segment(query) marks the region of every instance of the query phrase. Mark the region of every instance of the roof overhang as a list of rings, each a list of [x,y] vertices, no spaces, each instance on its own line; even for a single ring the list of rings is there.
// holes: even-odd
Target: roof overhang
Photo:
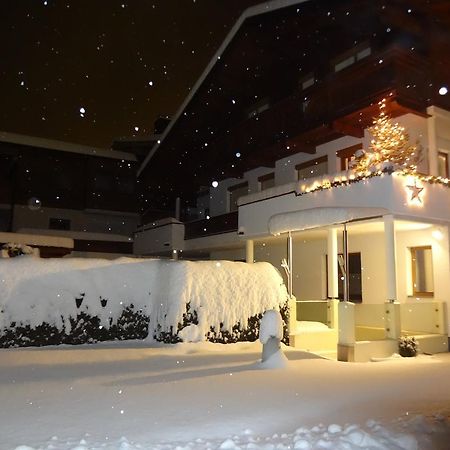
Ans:
[[[271,217],[268,224],[269,232],[273,235],[278,235],[284,233],[307,230],[358,221],[378,218],[392,213],[388,210],[384,208],[358,207],[319,207],[314,208],[277,214]]]
[[[215,65],[221,58],[222,55],[237,33],[246,19],[259,15],[294,5],[308,2],[309,0],[273,0],[250,7],[244,11],[234,25],[217,51],[212,58],[203,72],[166,128],[160,139],[151,149],[138,170],[137,174],[138,178],[163,142],[190,102],[195,95],[202,84]]]

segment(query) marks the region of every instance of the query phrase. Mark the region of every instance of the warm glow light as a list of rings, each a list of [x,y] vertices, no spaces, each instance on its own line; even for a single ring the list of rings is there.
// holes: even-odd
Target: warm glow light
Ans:
[[[419,181],[417,177],[409,176],[405,185],[407,196],[407,204],[417,206],[422,206],[423,204],[424,187]]]
[[[444,236],[441,230],[437,229],[436,229],[432,231],[432,237],[437,240],[442,240]]]

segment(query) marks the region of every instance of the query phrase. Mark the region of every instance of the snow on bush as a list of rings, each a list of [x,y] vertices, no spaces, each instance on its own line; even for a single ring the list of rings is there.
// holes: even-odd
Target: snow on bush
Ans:
[[[104,330],[126,328],[138,320],[148,322],[148,338],[173,342],[183,340],[201,340],[232,341],[238,331],[248,329],[252,320],[268,309],[280,309],[287,303],[287,293],[281,277],[274,267],[267,263],[250,264],[225,261],[203,261],[199,262],[121,258],[113,261],[109,260],[69,258],[65,259],[39,259],[27,256],[19,258],[0,260],[0,336],[9,330],[12,337],[14,328],[19,326],[27,332],[31,329],[54,336],[52,342],[61,338],[65,342],[64,335],[80,334],[80,340],[73,342],[69,338],[68,343],[77,343],[87,337],[86,327],[90,328],[89,334],[98,334],[95,339],[102,340],[112,338]],[[119,333],[119,338],[128,338]]]

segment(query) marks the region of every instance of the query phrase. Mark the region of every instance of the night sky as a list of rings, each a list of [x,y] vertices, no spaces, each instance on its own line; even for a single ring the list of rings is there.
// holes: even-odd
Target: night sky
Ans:
[[[113,139],[126,136],[144,136],[152,133],[154,120],[161,115],[173,115],[176,111],[238,17],[247,7],[262,2],[259,0],[0,0],[0,130],[10,132],[109,148]]]

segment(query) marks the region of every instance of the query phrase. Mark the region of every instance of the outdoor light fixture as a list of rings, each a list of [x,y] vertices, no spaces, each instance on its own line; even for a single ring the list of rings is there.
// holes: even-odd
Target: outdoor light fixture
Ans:
[[[448,88],[446,86],[442,86],[439,90],[439,94],[442,95],[442,96],[447,94],[448,92]]]
[[[437,228],[438,229],[433,230],[432,233],[432,237],[437,240],[442,240],[444,236],[441,230]]]

